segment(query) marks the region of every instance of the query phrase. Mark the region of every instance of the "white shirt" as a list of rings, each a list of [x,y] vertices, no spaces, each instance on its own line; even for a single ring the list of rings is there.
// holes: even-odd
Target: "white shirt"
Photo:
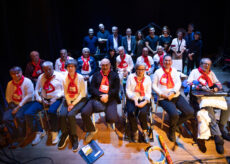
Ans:
[[[13,83],[12,80],[8,82],[6,90],[6,99],[8,103],[13,102],[18,105],[21,106],[22,106],[28,102],[33,100],[34,92],[34,87],[32,82],[29,78],[25,77],[24,76],[24,80],[21,86],[22,94],[22,100],[20,102],[16,101],[13,100],[12,97],[16,89],[16,87]]]
[[[150,64],[151,67],[149,68],[147,68],[148,66],[146,63],[146,70],[149,70],[147,71],[152,73],[154,68],[154,62],[152,57],[150,56],[148,56],[148,60]],[[144,60],[145,59],[141,56],[140,55],[137,59],[136,63],[142,62],[140,63],[145,63]]]
[[[45,75],[44,73],[39,76],[36,84],[35,93],[36,100],[39,102],[42,102],[42,97],[46,99],[51,99],[51,102],[55,102],[55,101],[63,96],[64,96],[64,89],[63,85],[64,81],[64,77],[60,72],[54,71],[53,74],[54,76],[50,82],[53,86],[54,86],[55,90],[49,93],[45,93],[47,92],[43,89],[43,87],[47,79],[46,80]],[[40,93],[41,91],[41,96],[40,96],[39,92]]]
[[[64,86],[64,90],[65,98],[67,102],[67,104],[70,104],[75,105],[84,97],[86,97],[86,92],[84,78],[83,76],[77,73],[77,76],[75,80],[74,81],[74,82],[77,87],[78,91],[78,93],[73,96],[75,97],[69,97],[69,95],[67,91],[68,90],[68,86],[70,82],[69,77],[68,79],[68,75],[67,75],[63,84]]]
[[[177,52],[178,51],[182,51],[186,49],[186,41],[184,39],[180,40],[177,38],[175,38],[172,40],[171,47],[172,50]]]
[[[188,83],[192,83],[194,80],[198,80],[201,75],[202,75],[199,71],[198,69],[193,69],[190,74],[187,81]],[[208,75],[211,80],[213,83],[214,84],[220,83],[216,76],[215,75],[213,71],[210,71],[210,73]],[[203,80],[205,79],[200,79]]]
[[[67,71],[65,68],[65,71],[61,71],[62,66],[61,59],[62,58],[58,58],[55,63],[55,71],[61,72],[65,72]],[[72,57],[68,56],[67,55],[67,60],[72,59],[74,59]]]
[[[128,98],[134,100],[138,100],[138,99],[142,100],[143,99],[148,100],[146,101],[150,102],[151,96],[151,80],[149,76],[148,75],[144,75],[145,78],[143,83],[145,95],[144,97],[141,96],[139,92],[135,92],[136,84],[137,84],[134,78],[135,76],[136,78],[136,73],[134,73],[129,75],[126,83],[126,93]]]
[[[113,45],[115,50],[119,49],[118,48],[118,35],[116,38],[113,34]]]
[[[128,51],[131,51],[131,35],[129,38],[127,35],[127,39]]]
[[[160,66],[160,58],[158,54],[155,54],[153,58],[153,61],[159,64]],[[163,56],[167,55],[165,54],[167,53],[163,52]]]
[[[172,78],[174,83],[174,88],[172,88],[168,89],[167,86],[160,84],[160,80],[163,75],[165,74],[162,68],[159,68],[159,69],[155,71],[153,78],[153,90],[159,95],[163,94],[167,94],[172,91],[176,92],[176,95],[175,93],[174,97],[178,97],[180,95],[181,81],[179,74],[176,69],[172,68],[171,75]]]
[[[126,67],[127,71],[130,72],[132,71],[130,70],[132,70],[134,66],[132,58],[130,55],[126,54],[126,56],[124,60],[125,60],[128,65],[128,67]],[[121,58],[119,54],[116,58],[116,59],[117,66],[120,64],[121,60]],[[119,68],[118,66],[117,69],[118,69],[118,73],[122,73],[124,69],[125,68]]]

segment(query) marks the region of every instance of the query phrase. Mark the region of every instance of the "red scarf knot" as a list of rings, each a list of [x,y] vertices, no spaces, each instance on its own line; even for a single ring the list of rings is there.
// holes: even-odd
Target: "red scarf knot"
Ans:
[[[120,57],[121,61],[118,66],[118,68],[127,68],[128,66],[127,62],[125,61],[126,55],[125,53],[122,58],[120,54]]]
[[[74,82],[77,77],[77,73],[75,73],[73,80],[69,74],[68,73],[68,78],[70,82],[69,82],[67,90],[67,92],[69,95],[69,97],[73,98],[77,93],[78,95],[78,89],[77,84],[76,86]]]
[[[42,72],[41,66],[40,65],[40,61],[41,63],[40,58],[37,64],[36,63],[32,61],[32,65],[34,66],[34,71],[33,69],[32,77],[37,78]]]
[[[144,62],[145,62],[147,66],[146,71],[150,71],[148,70],[152,67],[151,66],[148,58],[149,57],[142,54],[143,59],[144,57]]]
[[[142,80],[142,81],[139,82],[136,76],[134,78],[136,82],[135,92],[141,93],[140,94],[141,96],[145,96],[144,87],[143,83],[145,79],[145,76]]]
[[[22,98],[22,91],[21,86],[24,81],[24,77],[23,74],[19,82],[17,84],[14,80],[12,81],[13,85],[17,88],[16,89],[13,94],[12,97],[13,100],[17,102],[21,102]]]
[[[212,81],[208,75],[210,72],[209,70],[209,73],[204,72],[202,68],[200,66],[198,69],[201,74],[202,74],[198,79],[199,82],[203,85],[209,84],[208,85],[209,87],[213,86],[213,82]]]
[[[102,76],[102,79],[99,89],[100,92],[104,93],[108,93],[109,91],[109,83],[108,76],[110,72],[109,71],[108,75],[104,75],[101,70],[100,72]]]
[[[47,79],[46,80],[44,84],[43,89],[47,92],[45,93],[50,93],[54,91],[55,91],[55,87],[52,85],[51,80],[54,79],[52,78],[56,76],[54,75],[49,78]]]
[[[164,72],[164,73],[161,78],[160,80],[160,84],[163,85],[167,86],[167,89],[175,88],[173,87],[175,86],[171,75],[172,68],[170,68],[169,72],[166,71],[164,67],[162,67],[162,68]]]
[[[89,71],[89,64],[90,56],[85,60],[83,56],[81,56],[81,58],[83,62],[82,70],[87,71]]]

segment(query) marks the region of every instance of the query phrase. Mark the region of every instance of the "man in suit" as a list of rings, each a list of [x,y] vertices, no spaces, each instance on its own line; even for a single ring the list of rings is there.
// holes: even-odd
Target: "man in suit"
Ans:
[[[135,49],[136,47],[136,43],[135,36],[130,35],[132,34],[132,32],[130,28],[127,28],[126,31],[126,37],[125,35],[122,39],[122,46],[124,47],[125,51],[125,53],[130,55],[133,56],[134,56]]]
[[[107,51],[109,51],[109,49],[115,49],[116,53],[118,53],[118,47],[121,46],[122,40],[122,36],[118,34],[118,27],[114,26],[112,28],[112,32],[113,34],[109,36],[107,44]]]

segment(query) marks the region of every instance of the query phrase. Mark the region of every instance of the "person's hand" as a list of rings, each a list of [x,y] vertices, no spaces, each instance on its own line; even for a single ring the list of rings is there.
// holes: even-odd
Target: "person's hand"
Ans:
[[[137,105],[137,108],[139,104],[137,99],[134,99],[134,103],[136,107]]]
[[[180,53],[176,53],[177,57],[179,57],[183,54]]]
[[[219,89],[216,87],[212,90],[215,92],[218,92]]]
[[[102,94],[100,99],[103,103],[107,103],[108,101],[108,94]]]
[[[201,88],[203,91],[210,92],[210,88],[206,86],[202,86]]]
[[[123,77],[127,77],[128,73],[127,69],[124,69],[123,73]]]
[[[161,94],[160,96],[161,98],[168,99],[168,95],[164,94]]]
[[[87,81],[88,81],[89,77],[87,74],[85,77],[84,75],[84,80]]]
[[[174,92],[169,92],[168,95],[168,99],[170,102],[173,98],[175,94]]]
[[[188,53],[189,60],[193,60],[193,57],[194,53],[190,53],[189,55]]]
[[[144,101],[140,103],[139,103],[137,107],[142,108],[147,104],[147,100]]]
[[[20,108],[19,104],[18,106],[13,109],[11,113],[14,115],[15,115]]]
[[[70,112],[74,106],[75,105],[70,104],[69,106],[68,104],[68,112]]]

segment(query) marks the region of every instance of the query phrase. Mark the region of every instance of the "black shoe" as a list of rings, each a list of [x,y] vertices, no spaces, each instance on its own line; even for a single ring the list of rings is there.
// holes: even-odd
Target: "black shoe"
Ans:
[[[171,142],[176,142],[175,130],[173,130],[170,128],[168,133],[168,137]]]
[[[201,152],[205,153],[207,149],[206,148],[205,144],[205,140],[201,139],[197,139],[197,143],[199,148],[201,151]]]
[[[70,139],[72,146],[72,151],[75,152],[77,151],[79,143],[78,142],[78,138],[75,134],[74,136],[72,135],[71,134]]]
[[[223,138],[222,140],[221,136],[215,135],[214,138],[215,143],[216,147],[216,151],[220,154],[223,154],[224,152],[224,146],[223,148],[224,143]]]
[[[58,148],[61,149],[65,147],[66,143],[66,141],[67,141],[69,137],[68,133],[62,133],[61,138],[60,136],[60,140],[58,144]]]
[[[224,126],[219,124],[219,127],[222,134],[222,137],[226,140],[230,141],[230,134],[225,131]]]
[[[144,140],[145,143],[149,143],[150,141],[150,140],[148,136],[147,130],[143,132],[143,136]]]

